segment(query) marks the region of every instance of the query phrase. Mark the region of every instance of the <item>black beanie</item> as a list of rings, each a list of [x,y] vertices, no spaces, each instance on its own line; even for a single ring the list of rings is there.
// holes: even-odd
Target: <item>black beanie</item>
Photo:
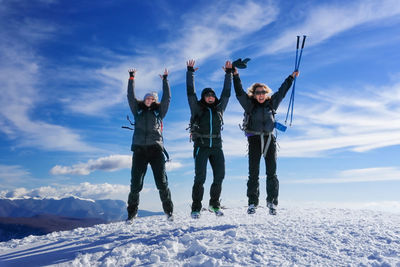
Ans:
[[[211,92],[212,93],[215,95],[215,91],[211,88],[205,88],[202,90],[201,97],[203,99],[205,95]]]

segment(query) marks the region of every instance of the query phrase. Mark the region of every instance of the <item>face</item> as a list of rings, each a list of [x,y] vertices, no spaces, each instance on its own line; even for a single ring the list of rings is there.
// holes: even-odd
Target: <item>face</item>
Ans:
[[[256,87],[254,91],[254,97],[259,103],[263,103],[268,99],[267,96],[267,90],[266,92],[265,88],[261,87]]]
[[[204,95],[205,102],[209,104],[213,104],[214,103],[216,98],[215,99],[215,94],[211,92],[208,93]]]
[[[150,96],[149,96],[145,98],[144,102],[145,106],[150,107],[153,102],[155,102],[155,101],[154,97]]]

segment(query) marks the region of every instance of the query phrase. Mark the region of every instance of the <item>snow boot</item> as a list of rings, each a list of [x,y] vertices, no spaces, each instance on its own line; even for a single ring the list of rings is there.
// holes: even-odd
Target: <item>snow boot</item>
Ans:
[[[277,210],[277,206],[271,202],[267,202],[267,208],[269,208],[269,214],[272,215],[277,215],[277,211],[275,210]]]
[[[165,213],[168,221],[174,221],[174,218],[172,212],[167,212],[169,213]]]
[[[194,219],[199,219],[200,217],[200,212],[198,211],[192,211],[191,214],[191,218]]]
[[[256,206],[254,204],[250,204],[248,207],[247,213],[249,214],[253,214],[256,213]]]
[[[215,213],[215,215],[219,217],[219,216],[223,216],[224,214],[221,210],[221,209],[222,208],[218,207],[209,206],[209,211]]]

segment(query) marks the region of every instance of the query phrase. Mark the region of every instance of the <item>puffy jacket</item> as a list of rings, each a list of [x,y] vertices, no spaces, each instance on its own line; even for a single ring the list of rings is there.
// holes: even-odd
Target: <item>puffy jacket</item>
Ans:
[[[135,128],[132,140],[132,145],[131,149],[133,152],[133,145],[139,145],[143,146],[156,144],[163,147],[162,127],[162,120],[165,116],[169,107],[171,96],[170,89],[167,78],[163,78],[163,95],[160,103],[154,103],[149,107],[145,106],[144,102],[136,99],[134,90],[135,84],[134,79],[130,79],[128,83],[127,96],[129,105],[135,120]]]
[[[233,75],[234,87],[237,99],[243,108],[245,112],[250,114],[250,119],[246,130],[253,132],[270,133],[274,130],[275,124],[274,113],[277,109],[291,86],[293,81],[293,77],[291,75],[287,77],[280,87],[279,90],[272,95],[270,100],[268,100],[261,104],[255,99],[248,96],[248,95],[243,89],[239,75]]]
[[[189,70],[188,69],[186,78],[187,86],[187,95],[190,108],[191,111],[192,123],[194,122],[197,126],[192,127],[192,137],[195,147],[201,146],[202,147],[215,147],[222,148],[221,130],[223,114],[227,106],[230,95],[232,74],[230,73],[225,74],[224,86],[219,99],[217,97],[214,104],[210,105],[205,102],[203,98],[199,100],[196,95],[194,83],[194,72]]]

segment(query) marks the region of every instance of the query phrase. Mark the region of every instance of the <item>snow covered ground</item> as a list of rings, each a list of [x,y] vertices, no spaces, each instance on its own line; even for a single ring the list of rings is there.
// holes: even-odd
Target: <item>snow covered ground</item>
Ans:
[[[72,231],[56,232],[43,236],[30,236],[23,239],[0,243],[0,266],[42,266],[46,265],[65,266],[138,266],[142,265],[165,266],[265,266],[269,265],[354,266],[400,266],[400,214],[366,210],[307,208],[295,208],[291,207],[281,208],[277,216],[268,216],[266,208],[258,208],[256,215],[247,215],[245,207],[224,210],[226,216],[218,218],[208,212],[204,212],[199,220],[189,218],[189,211],[175,213],[175,222],[167,222],[164,216],[155,216],[138,218],[133,225],[127,225],[123,222],[100,225],[89,228],[80,228]]]

